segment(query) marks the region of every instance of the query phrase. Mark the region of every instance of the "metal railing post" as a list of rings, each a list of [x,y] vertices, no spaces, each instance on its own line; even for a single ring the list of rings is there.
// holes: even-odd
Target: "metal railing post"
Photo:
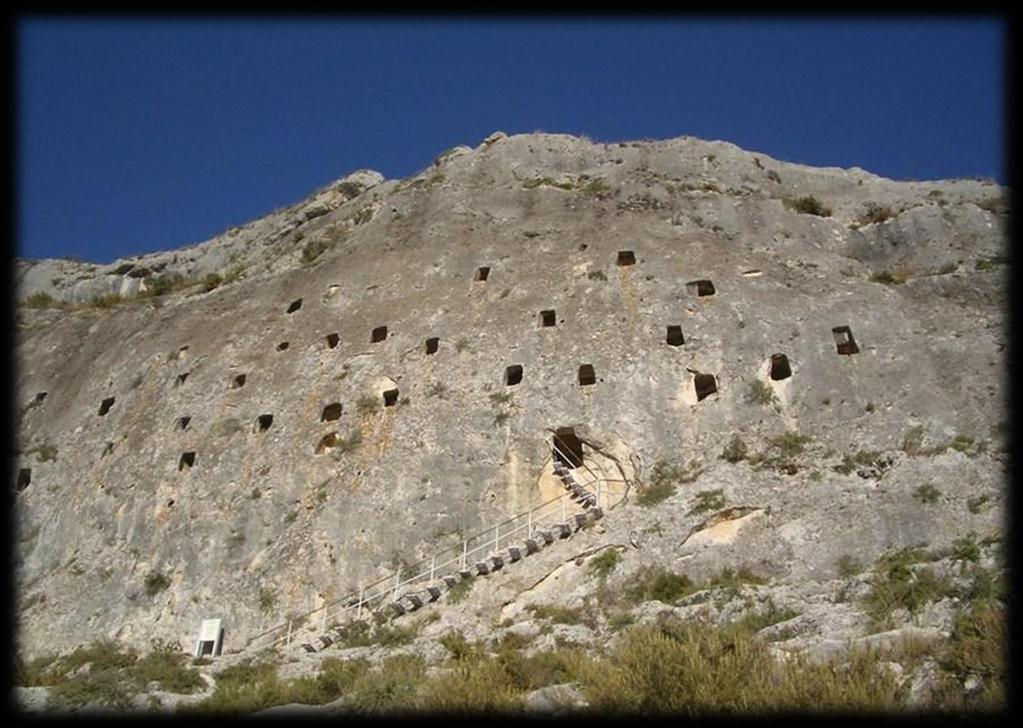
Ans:
[[[464,538],[463,543],[463,550],[461,562],[461,568],[465,569],[467,565],[467,544],[468,540]]]
[[[364,587],[360,587],[359,595],[359,599],[357,607],[357,620],[361,620],[361,615],[363,606],[364,596]]]
[[[500,524],[495,526],[495,541],[494,550],[496,553],[499,549],[499,532]]]
[[[292,620],[289,619],[288,624],[288,629],[286,642],[286,646],[290,646],[291,641],[292,627]]]
[[[434,580],[436,563],[436,554],[432,558],[431,563],[429,581],[431,582]]]

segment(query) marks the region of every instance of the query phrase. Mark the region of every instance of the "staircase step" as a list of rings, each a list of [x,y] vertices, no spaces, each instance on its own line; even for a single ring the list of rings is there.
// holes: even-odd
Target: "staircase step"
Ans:
[[[312,644],[306,643],[302,643],[301,646],[305,651],[309,653],[313,653],[317,652],[316,648]]]
[[[541,547],[540,541],[543,540],[533,537],[525,540],[525,544],[527,553],[535,553],[539,551]]]
[[[407,600],[408,603],[412,605],[413,610],[420,608],[423,604],[423,600],[419,595],[414,593],[411,593],[404,596],[403,598]]]
[[[449,589],[455,586],[460,580],[457,576],[453,575],[446,575],[442,577],[441,576],[441,580],[445,585]]]
[[[491,569],[490,565],[486,562],[480,561],[482,562],[476,562],[475,567],[478,575],[485,575],[490,573]]]
[[[574,515],[573,519],[576,525],[576,530],[583,527],[587,523],[588,519],[586,513],[580,513]]]
[[[489,558],[492,565],[493,570],[499,570],[504,566],[505,562],[504,557],[495,555]]]
[[[571,526],[567,523],[558,523],[553,525],[553,529],[557,532],[558,537],[563,539],[567,538],[571,535],[572,531]]]
[[[593,520],[598,520],[604,516],[603,510],[599,507],[595,507],[589,511]]]
[[[537,532],[537,535],[541,537],[546,544],[552,544],[555,538],[551,530],[542,530]]]
[[[524,556],[523,552],[521,548],[516,546],[508,547],[508,552],[510,561],[515,562],[519,560]]]
[[[474,576],[475,574],[474,570],[467,568],[461,568],[458,573],[461,579],[468,579]]]
[[[423,595],[431,602],[435,601],[442,595],[442,591],[439,587],[435,586],[428,586],[425,590]]]
[[[321,644],[321,649],[328,647],[334,643],[334,639],[327,635],[323,635],[319,637]]]
[[[404,605],[399,601],[393,601],[388,606],[399,616],[406,613],[408,611]]]

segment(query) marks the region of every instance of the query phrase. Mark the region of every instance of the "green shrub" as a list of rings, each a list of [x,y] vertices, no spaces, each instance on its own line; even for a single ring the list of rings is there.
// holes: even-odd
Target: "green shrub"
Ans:
[[[871,277],[871,281],[881,283],[887,285],[899,285],[905,282],[906,278],[903,274],[895,272],[895,273],[886,270],[875,274]]]
[[[642,506],[650,506],[661,502],[674,494],[676,484],[694,482],[703,471],[697,460],[692,460],[685,466],[660,460],[654,464],[648,485],[637,492],[636,503]]]
[[[975,270],[980,271],[988,271],[996,269],[999,266],[1009,264],[1009,257],[1001,254],[992,256],[980,256],[975,262]]]
[[[354,680],[346,695],[346,708],[358,713],[374,713],[406,711],[416,708],[418,688],[424,683],[425,663],[421,657],[413,655],[395,655],[384,659],[378,668],[367,671]]]
[[[812,196],[806,196],[798,198],[785,198],[783,201],[785,206],[798,212],[813,215],[827,217],[831,216],[832,210],[824,205],[816,198]]]
[[[875,462],[880,455],[880,451],[864,450],[860,450],[855,453],[843,455],[843,459],[841,463],[832,467],[834,471],[847,475],[853,472],[857,467],[864,466],[868,466]]]
[[[917,501],[923,504],[933,504],[937,502],[941,494],[939,490],[931,483],[925,483],[914,489],[913,496]]]
[[[622,559],[621,551],[615,548],[611,548],[592,558],[589,563],[589,569],[591,573],[601,580],[606,579],[609,574],[615,569]]]
[[[949,443],[949,447],[960,452],[966,452],[974,446],[974,439],[968,436],[959,434],[955,436],[955,438]]]
[[[149,572],[144,579],[145,594],[151,597],[168,588],[171,584],[171,580],[166,576],[159,572]]]
[[[188,655],[181,651],[179,645],[155,642],[153,650],[136,661],[131,672],[137,690],[144,690],[150,682],[157,682],[160,690],[181,694],[189,694],[205,688],[205,682],[195,667],[187,667]]]
[[[765,612],[750,612],[734,622],[736,626],[745,631],[754,634],[768,627],[797,617],[800,613],[790,608],[779,609],[771,600]]]
[[[1010,643],[1005,610],[1000,604],[984,604],[956,615],[952,635],[939,657],[939,664],[954,677],[954,684],[957,688],[970,676],[980,677],[982,687],[977,694],[966,696],[961,690],[947,690],[942,697],[941,707],[959,710],[965,709],[990,711],[1006,709],[1008,690],[1008,647]]]
[[[623,592],[632,602],[637,603],[652,600],[656,600],[666,603],[672,603],[692,593],[697,591],[689,577],[657,567],[647,565],[637,571],[623,587]]]
[[[991,500],[991,496],[987,494],[975,497],[972,497],[967,500],[967,506],[970,513],[977,514],[981,512],[986,504]]]
[[[747,456],[747,447],[743,440],[737,435],[733,435],[732,439],[725,447],[720,457],[730,463],[736,463],[741,461]]]
[[[217,273],[213,272],[207,274],[202,281],[202,287],[205,292],[209,292],[220,286],[223,281],[222,277]]]
[[[261,587],[259,591],[259,597],[260,613],[265,614],[271,612],[276,605],[277,599],[274,589],[267,587]]]
[[[610,190],[608,183],[602,178],[598,178],[590,181],[580,188],[583,193],[592,196],[598,196]]]
[[[449,653],[454,660],[463,660],[476,657],[481,653],[482,649],[480,645],[471,643],[458,631],[451,631],[446,633],[440,638],[439,642]]]
[[[723,489],[717,489],[713,490],[707,490],[696,493],[694,506],[688,511],[689,515],[693,515],[709,511],[714,511],[722,509],[725,506],[726,500],[723,494]]]
[[[882,206],[872,202],[866,202],[866,212],[858,221],[858,225],[875,224],[883,222],[895,216],[895,214],[889,206]]]
[[[977,542],[975,533],[971,533],[954,541],[953,546],[953,558],[958,561],[962,561],[975,562],[979,561],[981,555],[980,546]]]
[[[938,577],[930,567],[924,567],[915,569],[909,568],[915,563],[928,557],[927,553],[916,547],[909,547],[881,557],[871,578],[870,589],[863,601],[863,607],[875,627],[886,627],[890,625],[890,618],[895,609],[904,608],[911,614],[919,612],[925,604],[951,594],[953,590],[949,579]]]
[[[373,216],[373,212],[372,208],[366,207],[361,209],[353,215],[352,220],[355,225],[361,225],[371,220]]]

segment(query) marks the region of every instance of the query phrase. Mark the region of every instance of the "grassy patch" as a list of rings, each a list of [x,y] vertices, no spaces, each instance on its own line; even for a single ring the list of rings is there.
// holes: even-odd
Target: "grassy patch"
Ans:
[[[360,429],[357,427],[351,430],[347,437],[339,436],[336,442],[333,454],[334,459],[339,459],[344,455],[353,452],[358,448],[362,441],[362,434]]]
[[[581,608],[570,608],[557,605],[547,604],[531,604],[525,608],[533,614],[536,619],[544,619],[556,624],[579,624],[587,621],[586,616]]]
[[[849,554],[844,554],[836,560],[836,567],[840,576],[847,578],[855,576],[862,573],[863,567],[860,562]]]
[[[456,604],[462,602],[468,595],[471,590],[475,580],[474,575],[467,578],[463,578],[447,591],[447,601],[452,604]]]
[[[325,252],[334,246],[334,242],[326,238],[321,238],[314,240],[309,240],[302,249],[301,257],[302,263],[310,263],[314,261],[318,258]]]
[[[662,568],[647,565],[643,567],[634,574],[623,588],[623,592],[628,599],[634,603],[639,603],[651,600],[656,600],[666,603],[672,603],[698,590],[688,576],[676,573]]]
[[[970,513],[975,514],[979,514],[990,501],[991,497],[988,493],[980,496],[972,497],[967,500],[967,506]]]
[[[361,395],[356,402],[356,409],[359,414],[364,415],[368,415],[376,413],[380,407],[379,398],[367,393]]]
[[[861,226],[871,224],[878,224],[894,217],[896,213],[889,206],[883,206],[873,202],[867,202],[865,206],[867,211],[857,221],[857,226]]]
[[[997,269],[1000,266],[1009,264],[1009,260],[1008,256],[1004,255],[985,256],[981,255],[975,262],[975,270],[980,271],[989,271]]]
[[[267,587],[261,587],[259,591],[259,598],[260,612],[263,614],[267,614],[272,611],[276,605],[277,601],[276,593],[274,589]]]
[[[768,405],[778,402],[774,390],[768,385],[760,380],[752,380],[749,384],[745,397],[745,401],[750,404]]]
[[[779,436],[770,440],[770,443],[779,450],[781,456],[785,458],[795,457],[803,452],[804,445],[812,440],[810,436],[793,431],[787,431]]]
[[[932,556],[919,547],[908,547],[882,556],[875,567],[870,584],[870,589],[863,601],[864,612],[871,618],[872,626],[876,628],[886,628],[891,626],[891,617],[897,609],[905,609],[911,614],[916,614],[928,603],[953,593],[950,579],[937,576],[930,567],[912,567]]]
[[[49,294],[45,292],[40,291],[29,295],[25,301],[25,306],[32,308],[43,308],[60,307],[61,304]]]
[[[489,399],[496,404],[505,404],[511,402],[513,398],[513,394],[510,392],[496,392],[489,395]]]
[[[649,483],[637,493],[636,503],[644,507],[654,505],[668,498],[674,494],[676,484],[694,482],[702,472],[702,468],[697,460],[692,460],[686,465],[674,464],[661,460],[656,462],[651,472]]]
[[[714,511],[722,509],[725,505],[726,501],[722,489],[716,489],[714,490],[707,490],[696,493],[694,506],[689,510],[688,514],[693,515],[709,511]]]
[[[587,275],[589,280],[595,280],[606,281],[608,280],[606,274],[601,270],[597,270],[595,271],[590,271]]]

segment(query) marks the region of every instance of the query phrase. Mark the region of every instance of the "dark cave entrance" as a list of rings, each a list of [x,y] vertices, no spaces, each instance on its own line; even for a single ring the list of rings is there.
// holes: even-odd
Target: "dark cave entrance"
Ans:
[[[575,468],[581,466],[583,461],[582,443],[572,428],[559,428],[554,432],[552,453],[554,461],[568,468]]]

